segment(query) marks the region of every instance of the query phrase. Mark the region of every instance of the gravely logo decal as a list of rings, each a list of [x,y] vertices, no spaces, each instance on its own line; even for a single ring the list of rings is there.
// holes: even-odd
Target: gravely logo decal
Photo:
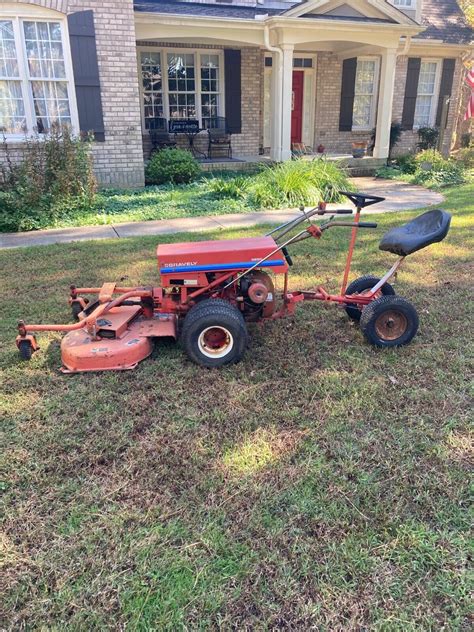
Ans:
[[[197,261],[192,261],[194,262],[189,262],[169,263],[164,263],[163,267],[167,268],[182,267],[193,266],[197,265]]]

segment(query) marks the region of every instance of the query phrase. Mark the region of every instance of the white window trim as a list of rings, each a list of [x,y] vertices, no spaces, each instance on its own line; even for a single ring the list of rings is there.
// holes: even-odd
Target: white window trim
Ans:
[[[374,80],[374,91],[372,96],[372,100],[369,124],[366,126],[360,126],[352,125],[352,131],[369,131],[375,128],[379,93],[380,75],[380,58],[375,56],[361,56],[357,58],[357,64],[361,61],[375,61]],[[357,96],[354,92],[354,98]],[[357,67],[356,69],[356,76],[357,74]]]
[[[21,13],[13,16],[10,11],[0,11],[0,19],[12,21],[16,48],[18,56],[19,77],[13,80],[20,82],[27,127],[27,132],[20,134],[6,133],[2,135],[7,143],[25,143],[30,137],[44,138],[44,135],[35,133],[36,121],[31,83],[33,79],[29,79],[29,73],[23,25],[23,21],[46,22],[58,22],[61,26],[61,41],[63,49],[66,75],[65,79],[48,79],[48,81],[62,81],[67,84],[68,96],[71,119],[72,134],[79,134],[79,121],[76,97],[67,18],[60,14],[50,11],[46,12],[38,11],[38,7],[32,7],[31,13]]]
[[[410,0],[410,4],[409,5],[405,4],[397,4],[396,0],[391,0],[391,4],[395,6],[400,9],[404,9],[415,10],[417,7],[417,0]]]
[[[421,125],[415,123],[413,127],[414,131],[427,126],[430,127],[434,127],[436,122],[437,110],[437,106],[439,99],[439,94],[441,81],[442,69],[442,58],[421,58],[421,64],[426,63],[436,63],[437,66],[436,73],[434,92],[432,96],[432,106],[430,114],[430,121],[428,125],[425,124]],[[417,101],[419,96],[428,96],[426,95],[419,95],[417,89]],[[415,116],[416,114],[416,103],[415,105]]]
[[[137,49],[137,62],[139,81],[140,102],[142,133],[146,135],[149,131],[145,128],[144,103],[144,96],[141,63],[141,52],[151,52],[160,53],[162,70],[163,117],[169,122],[169,99],[168,76],[167,66],[168,64],[168,54],[193,54],[195,63],[195,72],[196,88],[194,92],[188,94],[196,94],[196,117],[202,127],[201,94],[202,96],[201,83],[201,55],[219,55],[219,83],[220,89],[218,93],[209,93],[212,94],[219,94],[218,116],[225,116],[225,83],[224,60],[224,51],[220,49],[184,48],[174,48],[146,46],[139,46]]]

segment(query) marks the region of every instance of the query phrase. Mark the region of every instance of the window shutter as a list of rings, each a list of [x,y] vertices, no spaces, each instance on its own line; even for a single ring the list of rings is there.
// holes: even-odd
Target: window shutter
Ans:
[[[339,131],[352,131],[353,113],[355,90],[355,86],[357,66],[357,58],[350,58],[343,61],[341,95],[340,106],[340,110]]]
[[[402,130],[412,130],[414,125],[414,121],[418,88],[421,65],[421,58],[409,58],[408,63],[403,110],[402,119]]]
[[[241,50],[227,49],[224,52],[225,90],[225,113],[227,128],[230,133],[236,134],[240,134],[242,129],[241,104]]]
[[[436,126],[440,127],[442,114],[444,97],[450,97],[452,92],[453,83],[455,68],[455,59],[444,59],[439,93],[439,97],[436,120]]]
[[[105,135],[98,63],[93,11],[87,10],[74,13],[68,16],[68,24],[76,95],[80,129],[84,133],[93,132],[95,140],[101,142],[105,141]]]

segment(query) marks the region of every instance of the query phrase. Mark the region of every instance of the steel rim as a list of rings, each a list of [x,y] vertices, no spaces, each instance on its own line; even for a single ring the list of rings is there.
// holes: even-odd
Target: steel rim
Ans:
[[[406,316],[402,312],[395,310],[388,310],[378,317],[375,322],[375,330],[380,339],[391,341],[396,340],[405,334],[408,327],[408,321]]]
[[[198,347],[200,352],[206,357],[216,359],[224,357],[230,353],[234,345],[234,339],[230,331],[224,327],[220,326],[211,326],[202,331],[198,339]]]

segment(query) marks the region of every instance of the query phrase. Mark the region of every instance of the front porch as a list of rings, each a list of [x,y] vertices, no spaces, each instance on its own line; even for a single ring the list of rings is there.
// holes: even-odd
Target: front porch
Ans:
[[[356,18],[310,14],[268,18],[264,23],[258,19],[235,22],[178,16],[156,17],[152,14],[136,16],[137,49],[142,110],[142,129],[145,158],[150,154],[149,129],[157,116],[168,126],[176,120],[187,120],[204,130],[212,119],[223,119],[232,137],[232,158],[206,158],[206,134],[197,134],[194,145],[195,153],[205,169],[245,169],[252,165],[269,159],[277,162],[291,159],[293,144],[302,144],[323,152],[332,159],[339,159],[352,171],[371,172],[388,158],[397,61],[409,42],[415,27],[393,20],[385,20],[375,11],[370,15]],[[352,163],[351,150],[354,142],[369,143],[374,131],[375,135],[373,157]],[[186,148],[187,139],[174,137],[173,141]]]

